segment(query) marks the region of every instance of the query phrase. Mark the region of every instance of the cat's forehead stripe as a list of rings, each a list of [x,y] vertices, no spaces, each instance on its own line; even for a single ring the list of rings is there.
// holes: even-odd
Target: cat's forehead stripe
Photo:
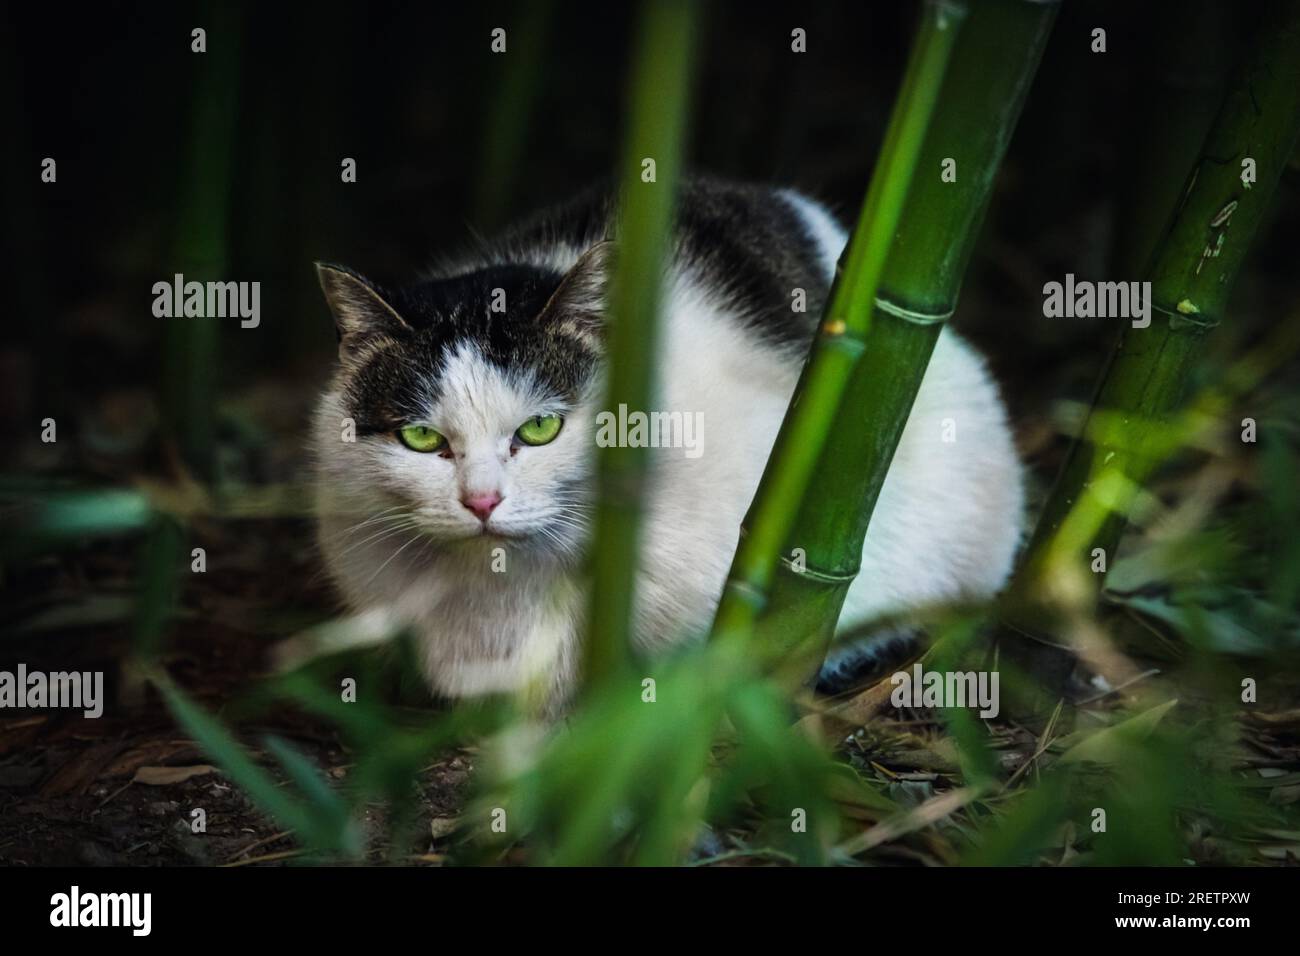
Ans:
[[[526,372],[506,369],[488,360],[482,352],[468,344],[462,344],[443,364],[441,373],[430,389],[429,414],[439,424],[449,427],[456,425],[464,427],[471,423],[487,428],[514,421],[545,410],[541,406],[554,404],[556,397],[538,385],[535,378]]]

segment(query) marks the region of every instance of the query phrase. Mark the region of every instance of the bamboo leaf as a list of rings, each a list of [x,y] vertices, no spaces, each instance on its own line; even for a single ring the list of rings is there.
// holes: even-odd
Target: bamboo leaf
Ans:
[[[124,489],[68,489],[36,483],[25,486],[14,482],[0,491],[0,512],[4,515],[7,531],[0,546],[0,559],[10,560],[79,545],[88,540],[138,533],[149,527],[153,514],[148,500],[136,491]]]
[[[305,825],[307,817],[304,808],[280,790],[273,779],[254,762],[221,723],[196,704],[168,678],[156,672],[152,678],[178,722],[229,776],[284,825],[296,829]]]
[[[1100,764],[1114,764],[1130,751],[1133,744],[1144,739],[1151,734],[1164,717],[1178,702],[1175,698],[1151,708],[1114,726],[1084,735],[1082,740],[1069,746],[1061,756],[1059,762],[1065,764],[1085,761]],[[1069,743],[1069,737],[1059,743],[1064,746]]]
[[[326,832],[341,834],[340,844],[348,849],[354,855],[361,851],[359,837],[352,827],[348,807],[340,795],[331,788],[319,770],[298,750],[280,737],[269,736],[265,738],[265,747],[278,761],[309,803],[320,827]]]
[[[194,702],[162,672],[154,671],[150,678],[162,694],[169,708],[181,726],[231,779],[245,791],[260,807],[271,815],[284,827],[298,832],[309,845],[328,851],[354,853],[358,850],[357,841],[346,819],[340,819],[329,802],[323,810],[319,805],[293,798],[280,788],[272,777],[252,760],[244,749],[226,730],[222,724]],[[302,773],[302,764],[293,764],[290,757],[293,772]]]

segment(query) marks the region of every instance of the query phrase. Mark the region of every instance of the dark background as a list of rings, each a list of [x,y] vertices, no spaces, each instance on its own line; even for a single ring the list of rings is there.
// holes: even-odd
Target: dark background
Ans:
[[[627,65],[635,25],[633,5],[555,2],[505,4],[104,4],[79,7],[74,16],[53,5],[19,4],[4,10],[5,209],[6,314],[0,360],[5,379],[0,424],[24,466],[84,468],[69,442],[53,461],[48,448],[33,448],[40,417],[72,412],[71,430],[120,430],[122,451],[147,451],[156,409],[165,322],[150,315],[152,284],[182,270],[179,212],[194,189],[192,148],[230,155],[224,278],[262,281],[262,325],[246,331],[229,319],[220,327],[215,379],[225,401],[256,385],[294,385],[267,409],[291,427],[328,370],[334,336],[310,266],[315,258],[344,262],[378,278],[404,279],[434,256],[612,172],[620,146]],[[1020,419],[1061,394],[1084,398],[1113,330],[1101,322],[1041,318],[1041,284],[1071,271],[1082,277],[1137,278],[1136,258],[1121,243],[1125,214],[1150,187],[1139,174],[1173,90],[1206,104],[1255,13],[1251,3],[1065,3],[1005,165],[956,322],[987,351]],[[807,5],[709,3],[700,42],[688,150],[691,167],[721,175],[800,185],[852,219],[861,200],[901,72],[917,9],[911,1]],[[1282,189],[1273,225],[1257,244],[1238,298],[1273,305],[1289,284],[1300,227],[1292,192]],[[192,122],[219,45],[239,44],[222,96],[234,98],[234,129],[194,147]],[[508,54],[491,54],[488,35],[495,25],[508,29]],[[191,54],[189,30],[206,26],[209,53]],[[40,183],[40,160],[57,158],[58,184]],[[789,51],[793,26],[808,30],[808,53]],[[1108,52],[1090,53],[1090,30],[1107,28]],[[340,183],[341,158],[357,159],[358,182]],[[1200,47],[1189,49],[1186,33],[1199,23]],[[1181,174],[1156,183],[1176,190]]]

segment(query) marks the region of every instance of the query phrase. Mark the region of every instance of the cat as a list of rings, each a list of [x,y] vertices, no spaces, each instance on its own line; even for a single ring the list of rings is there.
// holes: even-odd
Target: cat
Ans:
[[[590,533],[596,427],[603,394],[604,293],[615,260],[617,203],[611,190],[591,189],[566,204],[516,226],[474,253],[448,262],[414,285],[382,286],[345,267],[318,262],[318,277],[339,332],[339,365],[317,408],[313,431],[318,537],[327,568],[362,631],[377,638],[403,628],[415,637],[429,685],[439,696],[462,697],[504,692],[525,693],[551,712],[563,707],[575,687],[585,607],[584,559]],[[656,409],[691,416],[701,424],[696,453],[667,441],[645,451],[651,458],[634,616],[636,642],[647,653],[707,632],[751,500],[810,346],[847,234],[826,207],[795,190],[691,177],[681,183],[664,282]],[[947,328],[940,335],[873,514],[858,577],[848,592],[839,627],[928,605],[990,597],[1010,574],[1022,527],[1022,472],[999,393],[978,353]],[[826,673],[843,672],[868,651],[847,647],[833,651]],[[805,290],[806,310],[791,308],[795,289]]]

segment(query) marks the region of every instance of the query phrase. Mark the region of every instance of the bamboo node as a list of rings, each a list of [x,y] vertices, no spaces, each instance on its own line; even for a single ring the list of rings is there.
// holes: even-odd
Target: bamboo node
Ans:
[[[1192,304],[1184,298],[1173,310],[1153,302],[1150,307],[1154,310],[1168,316],[1170,320],[1169,325],[1172,330],[1193,329],[1200,332],[1207,332],[1217,327],[1220,323],[1219,319],[1201,312]]]
[[[740,579],[732,579],[727,582],[726,587],[738,599],[757,612],[761,612],[767,604],[767,598],[761,587]]]
[[[802,561],[797,565],[788,557],[780,554],[779,559],[782,566],[795,575],[821,583],[832,584],[848,584],[855,580],[860,570],[860,566],[854,568],[850,571],[829,571],[816,568],[807,565],[806,561]]]
[[[911,310],[878,295],[875,299],[875,305],[879,310],[913,324],[924,326],[945,323],[953,314],[956,309],[949,309],[940,313],[930,313]]]
[[[843,319],[829,319],[821,325],[818,346],[848,355],[854,362],[865,351],[866,345],[865,337],[860,331],[850,330]]]

